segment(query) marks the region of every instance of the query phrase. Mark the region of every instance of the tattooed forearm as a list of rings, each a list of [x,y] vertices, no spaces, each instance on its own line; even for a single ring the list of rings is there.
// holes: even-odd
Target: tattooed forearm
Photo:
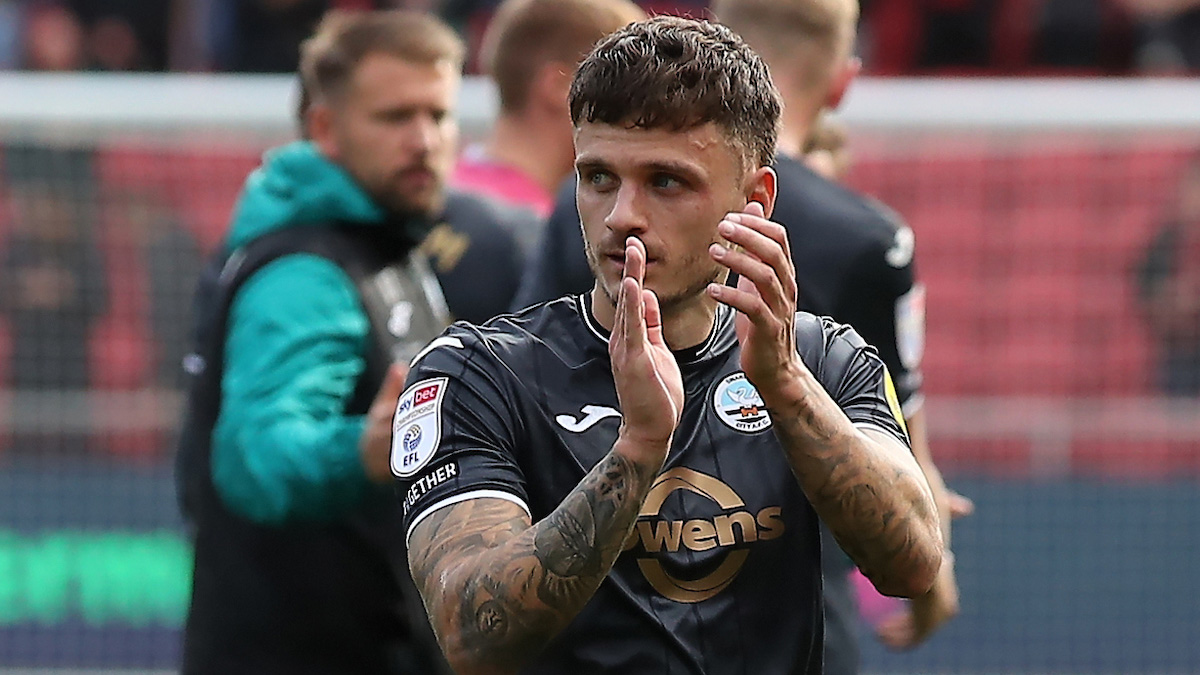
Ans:
[[[884,593],[905,596],[920,595],[930,586],[940,564],[942,547],[937,515],[929,488],[911,454],[885,446],[892,441],[869,438],[854,427],[815,379],[810,376],[801,379],[787,404],[770,403],[775,432],[783,446],[789,462],[814,508],[845,550],[865,574]]]
[[[471,500],[434,512],[414,529],[409,545],[410,567],[443,650],[458,672],[512,672],[528,661],[582,609],[611,568],[629,535],[658,467],[643,466],[626,458],[617,447],[596,465],[552,513],[531,527],[522,509],[504,500],[489,499]]]

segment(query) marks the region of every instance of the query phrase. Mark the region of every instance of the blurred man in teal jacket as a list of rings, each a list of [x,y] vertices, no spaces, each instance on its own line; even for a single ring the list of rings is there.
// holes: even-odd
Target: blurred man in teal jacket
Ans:
[[[439,283],[417,247],[451,207],[481,222],[495,215],[482,202],[448,203],[444,185],[453,162],[457,131],[453,116],[464,49],[453,32],[431,16],[401,11],[330,15],[304,47],[300,72],[312,103],[305,111],[308,140],[274,149],[248,180],[235,208],[223,258],[204,276],[197,298],[197,350],[187,361],[192,388],[178,466],[183,509],[194,532],[196,553],[192,600],[186,628],[183,673],[202,673],[427,673],[438,668],[422,615],[408,611],[407,574],[389,468],[391,421],[408,362],[450,320]],[[497,227],[479,227],[460,256],[479,256],[469,278],[443,275],[442,284],[457,284],[456,294],[483,297],[504,285],[488,275],[516,259],[513,237]],[[505,308],[512,294],[496,300],[494,314]]]

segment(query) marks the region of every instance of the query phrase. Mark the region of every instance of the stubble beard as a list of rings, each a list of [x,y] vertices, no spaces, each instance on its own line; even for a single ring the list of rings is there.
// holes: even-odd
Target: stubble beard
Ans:
[[[434,218],[441,213],[445,205],[446,197],[446,184],[440,181],[436,188],[430,194],[417,196],[409,195],[393,189],[376,189],[368,191],[372,197],[390,216],[403,220],[412,218],[429,219]]]
[[[709,259],[706,251],[703,256],[696,256],[685,258],[682,267],[685,274],[693,270],[709,269],[708,273],[702,274],[698,271],[692,281],[680,291],[667,295],[658,294],[659,305],[664,321],[668,320],[676,313],[687,307],[705,292],[709,284],[721,282],[725,271],[723,267]],[[617,303],[615,289],[610,289],[603,276],[599,257],[590,243],[585,240],[585,254],[594,278],[599,282],[597,285],[608,301],[615,307]]]

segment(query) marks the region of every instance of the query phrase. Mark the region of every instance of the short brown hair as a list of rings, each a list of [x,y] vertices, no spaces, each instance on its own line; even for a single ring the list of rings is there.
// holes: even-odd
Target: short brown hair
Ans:
[[[507,0],[501,4],[488,27],[483,39],[481,58],[485,70],[496,82],[502,111],[520,111],[528,102],[532,79],[544,64],[557,61],[568,65],[571,72],[601,38],[631,23],[646,18],[644,11],[628,0]]]
[[[747,159],[765,167],[773,162],[781,107],[780,97],[761,58],[727,27],[705,21],[669,16],[661,16],[626,27],[602,40],[580,66],[572,83],[569,100],[572,123],[577,127],[584,121],[639,128],[666,128],[682,130],[713,122]]]
[[[461,67],[465,51],[462,43],[455,32],[434,15],[414,11],[392,10],[361,12],[333,10],[326,14],[314,34],[301,45],[300,71],[303,93],[313,101],[323,101],[340,96],[358,64],[369,55],[383,53],[412,63],[431,64],[446,61]]]
[[[853,45],[859,11],[857,0],[714,0],[712,10],[718,21],[735,31],[771,63],[777,59],[800,60],[805,68],[809,85],[823,85],[836,60],[848,55]]]

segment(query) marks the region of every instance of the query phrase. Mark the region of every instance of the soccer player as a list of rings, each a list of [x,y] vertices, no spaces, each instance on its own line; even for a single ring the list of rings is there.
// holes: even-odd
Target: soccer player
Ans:
[[[485,142],[467,147],[452,176],[454,186],[492,197],[507,203],[528,207],[536,213],[539,225],[552,208],[554,191],[573,169],[572,130],[566,108],[568,88],[576,66],[600,38],[632,22],[646,18],[644,11],[628,0],[507,0],[500,5],[484,33],[481,59],[499,94],[500,111]],[[517,233],[527,251],[531,251],[540,231],[540,226]]]
[[[819,516],[876,586],[888,595],[913,596],[927,592],[941,564],[943,544],[931,491],[911,453],[898,404],[883,363],[851,328],[796,311],[796,281],[785,230],[769,219],[778,184],[772,164],[781,105],[765,65],[730,29],[703,21],[661,17],[629,26],[602,40],[577,70],[569,96],[579,182],[577,198],[595,282],[592,292],[551,302],[479,327],[457,323],[416,358],[393,422],[392,469],[400,481],[411,570],[445,654],[460,673],[821,673],[823,640]],[[740,275],[736,288],[722,284],[731,271]]]
[[[853,0],[717,0],[712,7],[718,18],[745,39],[768,64],[785,104],[775,161],[780,196],[772,217],[787,229],[797,277],[800,309],[852,325],[879,353],[895,379],[898,397],[906,412],[913,449],[934,490],[948,541],[950,515],[970,513],[971,502],[947,490],[928,449],[920,367],[924,338],[924,290],[915,277],[913,233],[893,211],[820,175],[805,165],[803,151],[812,140],[821,111],[836,109],[860,67],[852,52],[859,5]],[[517,308],[582,290],[587,272],[574,197],[561,196],[550,217],[541,244],[518,293]],[[859,653],[855,629],[856,612],[849,574],[854,567],[827,535],[825,549],[828,652],[825,669],[833,675],[858,673]],[[950,556],[932,592],[915,600],[903,613],[890,616],[879,627],[881,638],[892,647],[903,648],[918,644],[958,611],[958,591]]]
[[[430,15],[395,11],[329,14],[303,49],[301,75],[311,96],[305,128],[311,139],[273,149],[246,182],[224,243],[225,264],[209,270],[198,295],[200,349],[189,360],[192,383],[179,463],[180,490],[186,517],[194,529],[195,559],[191,604],[186,623],[182,673],[199,675],[252,673],[397,675],[436,672],[440,655],[431,635],[424,645],[419,637],[428,627],[407,572],[389,463],[392,417],[407,368],[401,366],[447,326],[437,281],[414,250],[427,236],[446,200],[444,186],[453,164],[456,134],[454,112],[464,49],[454,32]],[[472,269],[477,285],[489,287],[491,266]]]

